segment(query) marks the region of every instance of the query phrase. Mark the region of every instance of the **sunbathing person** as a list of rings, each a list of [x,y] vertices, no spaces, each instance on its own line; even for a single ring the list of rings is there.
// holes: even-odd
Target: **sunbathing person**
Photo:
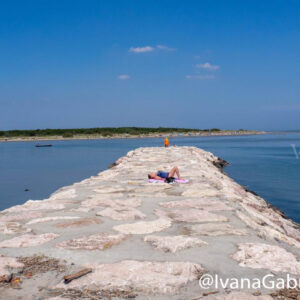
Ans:
[[[169,171],[171,172],[167,172],[159,171],[155,173],[152,173],[148,174],[148,177],[149,179],[164,180],[167,178],[172,177],[176,174],[178,179],[181,180],[182,178],[180,176],[179,170],[177,166],[175,166]]]

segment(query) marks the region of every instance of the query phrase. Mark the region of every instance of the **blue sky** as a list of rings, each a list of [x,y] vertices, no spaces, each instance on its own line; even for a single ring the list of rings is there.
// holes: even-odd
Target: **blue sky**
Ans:
[[[0,2],[0,130],[15,129],[121,126],[163,126],[234,129],[238,128],[271,130],[284,129],[300,129],[300,57],[300,2],[287,0],[252,1],[163,1],[93,1],[59,0],[15,1]]]

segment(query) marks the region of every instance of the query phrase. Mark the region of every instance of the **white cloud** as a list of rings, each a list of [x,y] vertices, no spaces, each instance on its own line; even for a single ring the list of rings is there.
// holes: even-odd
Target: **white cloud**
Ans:
[[[211,79],[215,79],[215,76],[213,75],[186,75],[185,78],[188,79],[193,79],[204,80]]]
[[[212,65],[208,62],[201,64],[197,64],[196,67],[199,68],[208,70],[212,71],[216,70],[220,68],[220,66],[216,65]]]
[[[178,49],[174,48],[171,48],[164,45],[158,45],[155,47],[150,46],[138,47],[131,47],[129,50],[129,52],[138,53],[152,52],[156,50],[167,51],[175,51]]]
[[[157,45],[156,48],[160,50],[167,51],[176,51],[177,49],[176,48],[172,48],[162,45]]]
[[[154,48],[150,46],[147,46],[143,47],[131,47],[129,50],[129,52],[137,53],[141,53],[150,52],[154,51]]]
[[[118,78],[118,79],[123,80],[125,80],[130,79],[130,75],[124,74],[123,75],[119,75]]]

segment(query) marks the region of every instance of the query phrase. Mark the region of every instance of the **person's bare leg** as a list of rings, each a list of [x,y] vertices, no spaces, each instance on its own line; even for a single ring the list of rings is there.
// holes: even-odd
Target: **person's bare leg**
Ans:
[[[176,166],[174,167],[173,167],[169,173],[169,177],[174,177],[175,173],[177,175],[178,179],[181,179],[178,167]]]

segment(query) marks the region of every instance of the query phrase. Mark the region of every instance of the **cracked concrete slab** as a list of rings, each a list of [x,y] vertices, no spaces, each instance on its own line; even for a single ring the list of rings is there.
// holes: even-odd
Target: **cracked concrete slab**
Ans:
[[[70,220],[77,219],[80,217],[72,216],[53,216],[51,217],[37,218],[30,220],[32,221],[27,222],[27,225],[39,223],[54,221],[61,220]]]
[[[19,248],[32,247],[40,245],[48,242],[58,237],[59,236],[58,234],[50,233],[46,233],[44,234],[37,235],[33,234],[26,234],[7,240],[0,242],[0,248]]]
[[[31,229],[19,223],[15,222],[0,222],[0,232],[2,232],[4,234],[10,234],[23,233],[27,233],[32,231]]]
[[[170,227],[171,225],[171,221],[166,219],[160,218],[159,219],[152,221],[142,221],[134,223],[118,225],[113,227],[113,229],[122,233],[127,234],[147,234],[164,230]]]
[[[67,286],[63,283],[58,284],[56,288],[75,288],[86,287],[94,285],[104,290],[111,290],[134,291],[154,294],[157,293],[173,293],[179,290],[179,288],[187,284],[188,282],[197,280],[203,271],[204,271],[201,265],[188,262],[157,262],[145,261],[143,262],[126,260],[112,264],[104,264],[92,265],[94,271],[91,273],[68,284]]]
[[[168,218],[178,222],[196,223],[211,222],[227,222],[228,220],[227,218],[221,215],[214,214],[207,211],[196,209],[191,209],[175,209],[166,211],[160,210],[156,210],[155,212],[157,216],[164,218]]]
[[[28,211],[33,210],[33,211],[38,210],[61,210],[65,208],[65,205],[61,203],[57,203],[53,201],[43,200],[29,200],[22,205],[20,205],[14,206],[3,211],[3,212],[8,213],[16,213]]]
[[[0,222],[21,221],[22,220],[24,220],[33,219],[42,217],[44,215],[40,212],[34,211],[26,211],[26,212],[15,214],[6,214],[0,215]]]
[[[161,202],[160,205],[161,206],[165,208],[192,208],[201,209],[209,211],[212,211],[233,210],[233,208],[225,204],[224,202],[216,200],[210,199],[201,199],[195,198],[193,199],[187,199],[174,201],[166,202]]]
[[[133,220],[142,219],[146,217],[146,215],[140,211],[134,208],[129,207],[129,208],[120,207],[112,208],[109,207],[96,213],[97,217],[98,216],[108,217],[114,220],[127,221]]]
[[[118,199],[110,198],[110,196],[106,196],[107,198],[95,196],[92,196],[91,198],[82,202],[81,207],[90,208],[98,208],[102,206],[103,207],[121,207],[119,206],[126,207],[132,207],[136,208],[142,204],[142,201],[138,199],[134,198],[122,199]]]
[[[103,223],[101,219],[99,218],[89,217],[91,218],[77,218],[74,220],[70,220],[58,223],[54,225],[57,228],[75,228],[87,226],[95,225]]]
[[[300,274],[300,263],[293,254],[280,247],[266,244],[258,243],[260,244],[252,243],[238,244],[239,250],[232,257],[239,262],[239,265],[243,267],[258,268],[271,269],[269,270],[280,272],[287,272],[293,274]]]
[[[56,247],[59,248],[73,250],[105,250],[115,245],[117,245],[123,241],[126,237],[126,235],[122,234],[111,235],[104,233],[99,233],[101,234],[97,234],[69,240],[61,242],[56,244]]]
[[[4,299],[18,299],[31,300],[36,298],[47,299],[51,298],[50,289],[58,297],[62,297],[67,289],[74,287],[77,298],[83,297],[82,290],[88,288],[105,293],[110,297],[135,296],[137,300],[197,299],[202,292],[197,279],[202,272],[217,274],[223,278],[231,277],[242,278],[261,278],[272,271],[276,279],[283,272],[298,274],[300,253],[300,226],[290,220],[260,197],[248,192],[230,178],[216,166],[220,160],[212,154],[194,147],[150,147],[133,150],[118,160],[114,167],[70,186],[62,188],[44,200],[29,201],[22,205],[10,208],[0,213],[0,255],[16,259],[23,256],[32,257],[29,261],[35,264],[34,254],[43,255],[65,266],[63,274],[55,272],[56,264],[52,266],[54,271],[27,277],[21,275],[21,289],[2,288],[1,295]],[[148,183],[147,173],[159,170],[170,170],[174,165],[178,165],[181,175],[189,180],[188,184]],[[222,290],[205,298],[220,297],[227,299],[253,299],[253,290],[234,291],[224,294]],[[61,278],[65,275],[76,272],[88,266],[92,268],[92,273],[75,280],[68,285],[61,282]],[[248,243],[265,246],[239,247]],[[271,291],[263,290],[264,295]],[[31,233],[26,232],[27,228],[31,229]]]
[[[181,250],[194,247],[198,247],[206,245],[208,243],[197,238],[178,235],[179,236],[165,236],[149,235],[144,238],[144,241],[150,243],[154,248],[162,250],[166,252],[170,252],[174,253]]]
[[[231,235],[243,235],[243,236],[247,235],[247,230],[245,229],[236,228],[229,224],[225,223],[206,223],[204,224],[199,224],[188,227],[186,228],[189,230],[194,234],[208,236],[212,236]]]

